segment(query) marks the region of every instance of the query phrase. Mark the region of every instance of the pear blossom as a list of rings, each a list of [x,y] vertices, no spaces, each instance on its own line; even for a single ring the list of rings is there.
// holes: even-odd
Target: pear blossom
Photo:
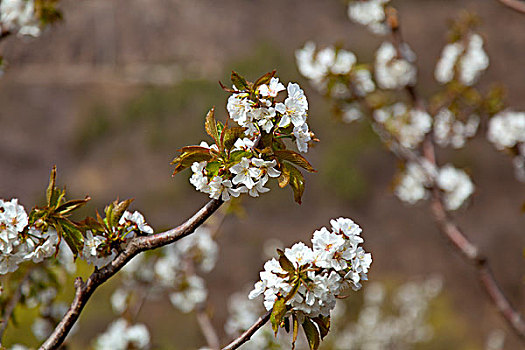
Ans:
[[[94,265],[98,269],[102,268],[112,261],[116,257],[116,252],[112,251],[111,253],[106,255],[99,251],[99,247],[104,244],[105,237],[96,235],[95,237],[91,231],[87,231],[84,240],[84,245],[81,254],[82,259],[88,263]]]
[[[308,142],[311,141],[311,134],[308,129],[308,125],[307,124],[303,124],[303,125],[296,127],[294,127],[293,131],[293,135],[296,137],[296,144],[299,151],[304,153],[308,152]]]
[[[147,234],[151,234],[154,232],[153,230],[146,222],[143,215],[140,212],[136,211],[132,214],[131,212],[127,211],[125,211],[119,221],[120,226],[121,225],[125,225],[126,223],[130,223],[135,226],[138,230]]]
[[[432,179],[428,177],[426,170],[418,163],[414,162],[409,162],[406,166],[406,170],[398,182],[394,192],[399,199],[410,204],[414,204],[418,201],[428,197],[427,187],[430,187],[432,183]]]
[[[258,168],[259,168],[260,174],[255,178],[258,178],[262,176],[266,176],[266,175],[273,178],[279,177],[282,173],[280,171],[274,168],[277,164],[276,160],[268,161],[258,158],[252,158],[251,161],[254,166]]]
[[[241,126],[245,126],[249,122],[248,117],[248,113],[251,111],[253,103],[247,98],[249,94],[243,93],[234,94],[229,97],[227,104],[227,109],[231,118]]]
[[[283,115],[278,125],[280,127],[284,127],[289,126],[290,122],[296,127],[301,126],[306,123],[308,104],[304,91],[300,88],[298,84],[294,83],[289,83],[287,88],[288,96],[284,103],[279,103],[275,105],[275,110]]]
[[[237,197],[242,193],[241,189],[233,188],[232,185],[232,181],[228,180],[224,180],[220,176],[216,176],[212,178],[209,184],[210,190],[210,198],[217,199],[221,198],[224,201],[228,201],[230,198],[230,196]]]

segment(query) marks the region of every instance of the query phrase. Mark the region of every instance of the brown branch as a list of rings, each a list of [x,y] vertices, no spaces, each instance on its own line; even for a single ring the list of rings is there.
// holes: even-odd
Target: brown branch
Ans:
[[[75,296],[68,310],[53,332],[40,348],[40,350],[58,349],[77,320],[81,312],[96,288],[105,282],[114,275],[130,261],[134,257],[141,252],[161,247],[174,242],[190,234],[218,209],[224,201],[221,200],[211,200],[202,208],[188,220],[176,228],[149,236],[143,237],[137,237],[131,240],[125,249],[108,265],[99,270],[95,270],[84,283],[81,278],[77,278],[75,282]]]
[[[231,350],[236,349],[249,340],[253,334],[263,326],[270,318],[272,310],[269,310],[262,316],[247,330],[229,344],[221,349],[224,350]]]
[[[508,298],[503,292],[495,278],[489,266],[487,259],[479,250],[477,246],[470,241],[449,215],[445,208],[443,199],[441,193],[438,188],[434,185],[432,189],[432,195],[431,212],[441,232],[461,254],[468,262],[473,263],[476,268],[480,281],[490,300],[496,307],[505,320],[522,341],[525,341],[525,322],[521,314],[516,308],[512,306]],[[397,13],[393,9],[387,11],[388,18],[388,22],[391,26],[394,44],[398,53],[402,58],[403,53],[400,47],[403,42]],[[437,168],[438,166],[436,159],[435,146],[431,135],[427,135],[423,143],[423,152],[424,158]],[[415,86],[407,86],[406,90],[416,108],[426,111],[425,103],[418,94]],[[411,153],[410,149],[403,152],[397,152],[398,155],[402,154]],[[404,148],[400,145],[397,145],[398,148]],[[523,8],[525,14],[525,3]]]
[[[196,309],[196,315],[198,323],[203,334],[206,340],[208,347],[213,350],[220,350],[220,343],[219,338],[212,324],[209,316],[206,310],[204,305]]]
[[[508,7],[522,14],[525,14],[525,2],[518,0],[498,0],[499,2]]]

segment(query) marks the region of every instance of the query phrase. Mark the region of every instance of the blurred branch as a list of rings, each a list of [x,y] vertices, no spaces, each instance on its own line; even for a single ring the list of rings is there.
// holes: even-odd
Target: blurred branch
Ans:
[[[449,215],[445,208],[442,196],[438,188],[434,185],[431,192],[432,196],[431,210],[435,220],[440,230],[465,259],[474,264],[477,270],[480,281],[491,301],[496,307],[499,312],[523,342],[525,339],[525,322],[522,316],[518,310],[512,306],[508,298],[502,290],[491,270],[486,257],[479,251],[478,247],[471,242]],[[400,46],[403,42],[400,30],[399,22],[395,10],[387,10],[388,20],[392,30],[393,41],[400,56],[403,57]],[[424,158],[437,168],[434,142],[432,136],[427,134],[423,144],[423,152]],[[424,102],[420,97],[416,90],[415,86],[407,86],[406,89],[415,107],[426,111]],[[397,155],[411,153],[410,158],[417,158],[416,154],[406,148],[403,152],[395,152]],[[405,148],[398,144],[395,148],[402,149]]]
[[[79,276],[75,281],[75,296],[68,310],[53,332],[40,348],[40,350],[58,349],[66,337],[77,320],[81,312],[97,287],[104,283],[121,269],[134,257],[140,253],[147,250],[155,249],[174,242],[192,233],[208,218],[220,207],[223,201],[219,200],[211,200],[188,220],[179,226],[170,230],[152,235],[143,237],[137,237],[131,240],[125,249],[108,265],[99,270],[95,270],[85,282]]]
[[[201,330],[206,340],[208,347],[213,350],[217,350],[220,349],[220,343],[219,338],[212,324],[209,316],[206,310],[205,305],[203,305],[196,310],[197,320]]]
[[[498,0],[499,2],[508,7],[520,13],[525,14],[525,3],[524,1],[516,0]]]
[[[18,286],[6,305],[5,311],[3,317],[1,321],[0,332],[0,346],[2,342],[3,335],[5,331],[16,306],[19,302],[22,295],[22,289],[24,285],[29,279],[30,274],[31,270],[28,270],[22,278]]]
[[[249,340],[253,334],[265,324],[270,318],[272,311],[273,310],[269,310],[254,323],[251,327],[225,347],[221,350],[231,350],[239,348],[243,344]]]

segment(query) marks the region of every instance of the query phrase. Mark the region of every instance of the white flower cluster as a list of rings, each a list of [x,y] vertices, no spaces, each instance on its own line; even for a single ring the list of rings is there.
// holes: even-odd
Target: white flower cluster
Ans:
[[[429,114],[424,111],[417,109],[408,109],[404,103],[398,102],[393,105],[381,108],[374,111],[374,118],[376,122],[384,125],[389,132],[393,134],[401,145],[407,148],[415,148],[422,142],[426,134],[431,130],[432,124],[432,119]]]
[[[346,218],[331,219],[331,231],[325,228],[315,231],[312,240],[313,249],[300,242],[285,250],[279,261],[275,259],[267,261],[264,266],[265,270],[260,273],[261,280],[256,283],[254,289],[249,293],[249,298],[253,299],[262,294],[264,295],[264,305],[267,310],[272,309],[276,300],[280,298],[287,298],[286,304],[292,312],[298,312],[308,317],[329,316],[330,312],[334,307],[337,296],[349,287],[355,290],[361,289],[360,280],[367,280],[367,273],[372,261],[372,256],[359,246],[364,240],[360,236],[361,228],[351,220]],[[292,266],[284,266],[281,260],[287,260]]]
[[[399,199],[410,204],[413,204],[422,199],[427,198],[428,194],[427,189],[434,184],[443,192],[443,199],[447,210],[457,210],[474,191],[474,186],[468,175],[462,170],[456,168],[451,165],[446,165],[438,170],[426,161],[422,161],[423,167],[420,163],[410,162],[406,165],[406,170],[401,177],[395,189],[395,193]]]
[[[506,110],[497,114],[490,119],[487,137],[489,141],[493,143],[498,150],[510,149],[516,147],[517,151],[513,161],[516,176],[518,180],[525,182],[525,112],[517,112],[510,110]]]
[[[461,148],[465,145],[467,139],[473,137],[477,132],[480,121],[479,115],[473,114],[470,115],[465,122],[456,119],[456,117],[453,112],[446,108],[442,108],[434,117],[434,137],[437,144],[442,147],[451,146],[456,149]]]
[[[36,16],[34,0],[2,0],[0,3],[0,28],[5,31],[16,32],[21,35],[39,36],[41,31],[39,25],[39,20]]]
[[[126,310],[129,294],[144,285],[148,285],[148,294],[152,296],[158,296],[168,293],[172,305],[183,312],[191,312],[199,304],[204,302],[207,297],[207,291],[203,279],[195,274],[195,268],[206,273],[211,271],[215,266],[218,255],[218,245],[214,240],[209,229],[200,226],[193,234],[180,240],[177,244],[165,246],[161,251],[162,257],[153,256],[146,259],[143,255],[136,256],[123,270],[126,275],[123,285],[114,292],[111,298],[113,309],[120,314]]]
[[[387,34],[389,31],[389,27],[386,22],[385,5],[391,0],[358,0],[356,1],[351,1],[348,6],[348,15],[351,20],[362,25],[364,25],[372,32],[376,34]]]
[[[465,42],[458,41],[453,43],[447,44],[444,48],[435,69],[434,75],[436,80],[440,83],[445,84],[457,77],[462,84],[469,86],[473,85],[478,79],[482,72],[488,68],[489,64],[489,58],[483,48],[483,40],[480,35],[475,33],[469,35]]]
[[[333,332],[332,336],[337,350],[378,349],[408,349],[417,344],[429,341],[433,335],[433,329],[427,322],[427,316],[429,306],[438,295],[441,289],[442,284],[440,279],[433,278],[421,283],[409,282],[399,287],[393,296],[392,303],[396,310],[397,314],[386,314],[384,310],[387,303],[385,289],[382,284],[377,282],[369,285],[364,292],[364,304],[360,311],[357,322],[351,324],[344,329]],[[342,313],[336,312],[338,316],[334,323],[340,318]]]
[[[30,260],[36,263],[40,263],[46,258],[51,257],[56,251],[56,247],[59,241],[57,233],[51,229],[44,233],[32,227],[28,228],[28,216],[23,206],[18,204],[18,199],[13,199],[9,201],[0,200],[0,274],[5,274],[15,271],[20,263]]]
[[[296,50],[295,54],[297,66],[300,73],[305,77],[310,80],[313,86],[321,92],[325,92],[327,88],[329,76],[334,75],[348,75],[352,86],[350,91],[348,87],[339,81],[331,87],[331,91],[332,97],[341,98],[347,97],[352,93],[362,97],[376,89],[370,71],[363,67],[356,66],[356,56],[352,52],[341,49],[337,50],[330,46],[316,52],[316,45],[312,42],[307,42],[303,48]]]
[[[105,266],[113,260],[119,252],[114,248],[110,248],[108,242],[109,238],[101,235],[93,235],[92,231],[87,231],[85,236],[83,249],[81,253],[81,258],[90,264],[92,264],[99,269]],[[146,223],[144,217],[140,212],[136,211],[132,213],[126,210],[119,221],[119,225],[125,232],[121,238],[121,248],[124,248],[130,239],[134,237],[136,232],[140,232],[144,234],[149,234],[153,233],[153,229]]]
[[[97,338],[94,343],[94,349],[99,350],[120,350],[135,349],[140,350],[150,348],[150,335],[147,327],[143,324],[139,324],[131,325],[127,320],[120,318],[113,322],[104,333]]]
[[[399,89],[416,83],[417,75],[417,69],[413,63],[415,60],[415,53],[405,44],[400,48],[401,53],[398,53],[393,44],[389,42],[384,42],[379,48],[376,53],[375,68],[375,78],[378,86],[384,89]]]
[[[237,197],[242,193],[248,193],[253,197],[258,197],[260,193],[266,193],[271,189],[264,187],[270,177],[279,177],[281,172],[274,168],[277,164],[276,160],[268,161],[255,157],[251,158],[243,157],[240,162],[229,168],[229,172],[233,175],[233,179],[225,179],[220,176],[215,176],[210,179],[206,168],[208,163],[205,161],[199,163],[195,162],[191,167],[193,174],[190,179],[190,183],[194,185],[197,190],[209,194],[210,198],[218,199],[220,198],[224,201],[229,200],[231,196]],[[253,142],[247,138],[237,140],[234,146],[240,149],[251,149]]]
[[[280,83],[278,78],[272,78],[268,85],[264,84],[259,87],[258,92],[262,98],[258,104],[250,99],[248,93],[241,92],[235,93],[228,98],[227,109],[230,117],[241,126],[247,128],[245,134],[253,141],[260,135],[260,128],[269,134],[275,128],[285,128],[291,125],[293,126],[293,134],[296,138],[297,148],[302,152],[308,152],[308,142],[311,138],[307,122],[308,103],[304,92],[297,83],[289,83],[286,89],[282,83]],[[284,101],[276,103],[275,100],[279,93],[287,89],[288,96]]]

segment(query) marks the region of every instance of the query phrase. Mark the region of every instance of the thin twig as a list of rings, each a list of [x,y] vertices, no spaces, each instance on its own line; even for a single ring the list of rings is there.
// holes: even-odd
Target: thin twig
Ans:
[[[236,349],[249,340],[253,334],[265,324],[270,318],[272,310],[269,310],[262,316],[247,330],[229,344],[221,349],[224,350],[231,350]]]
[[[40,350],[45,350],[56,349],[60,347],[67,335],[77,320],[81,312],[97,287],[105,282],[114,275],[130,261],[134,257],[141,252],[161,247],[174,242],[192,233],[209,217],[220,207],[223,202],[222,200],[211,200],[202,208],[188,220],[176,228],[149,236],[143,237],[137,237],[131,240],[125,249],[108,265],[99,270],[95,270],[84,283],[79,276],[75,281],[75,296],[68,310],[53,332],[40,348]]]
[[[18,286],[11,297],[6,306],[3,318],[0,323],[1,323],[0,330],[0,345],[1,347],[3,335],[7,327],[16,306],[19,302],[22,295],[22,289],[25,284],[29,279],[31,270],[28,270],[20,281]]]
[[[220,343],[219,338],[212,324],[209,316],[206,310],[205,304],[203,305],[196,310],[196,315],[198,323],[203,334],[206,340],[208,347],[213,350],[220,350]]]
[[[499,2],[508,7],[522,14],[525,14],[525,3],[524,1],[516,0],[498,0]]]
[[[510,302],[508,298],[503,292],[491,270],[486,257],[480,251],[476,245],[472,243],[448,214],[445,208],[443,198],[438,188],[434,184],[432,190],[432,196],[431,211],[438,226],[441,232],[461,254],[464,258],[475,266],[481,283],[489,297],[490,301],[494,304],[499,312],[523,342],[525,340],[525,321],[520,313]],[[427,135],[423,143],[423,154],[425,159],[437,168],[437,164],[435,150],[435,146],[431,135]],[[403,55],[399,47],[403,42],[398,19],[394,10],[387,15],[396,17],[395,19],[390,19],[388,23],[395,24],[391,27],[394,42],[400,55]],[[408,94],[411,98],[414,105],[422,110],[426,110],[424,102],[418,94],[415,86],[407,86],[406,89]],[[398,151],[397,155],[404,154],[404,153]],[[405,153],[411,151],[405,149]],[[396,146],[403,148],[400,144]]]

